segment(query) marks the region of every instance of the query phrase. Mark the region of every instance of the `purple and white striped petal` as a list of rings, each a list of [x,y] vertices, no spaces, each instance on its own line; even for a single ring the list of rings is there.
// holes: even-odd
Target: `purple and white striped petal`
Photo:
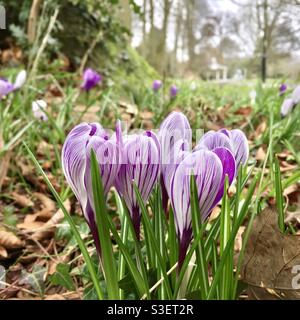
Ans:
[[[27,78],[27,74],[26,70],[23,70],[19,72],[16,78],[14,85],[14,90],[20,89],[25,83]]]
[[[87,162],[87,147],[90,141],[93,137],[97,136],[101,139],[107,139],[107,135],[101,125],[97,123],[86,124],[88,123],[82,123],[73,128],[66,138],[62,151],[62,168],[67,181],[80,204],[84,215],[90,227],[98,253],[100,253],[100,247],[93,205],[90,201],[88,194],[86,182]]]
[[[13,84],[12,84],[5,79],[0,79],[0,99],[5,96],[12,92],[14,89],[14,88]]]
[[[238,129],[230,130],[222,129],[217,132],[213,131],[210,131],[203,135],[199,142],[195,148],[195,150],[204,149],[210,150],[212,151],[217,148],[226,148],[231,151],[234,156],[236,162],[237,170],[241,164],[245,164],[249,156],[249,150],[248,143],[247,139],[245,135],[242,131]]]
[[[293,100],[292,98],[288,98],[284,100],[281,106],[281,116],[284,117],[288,115],[292,110],[295,105]]]
[[[191,226],[190,189],[190,177],[193,171],[198,189],[198,197],[200,210],[202,219],[206,218],[212,210],[222,182],[223,176],[223,169],[221,160],[215,152],[202,149],[189,154],[184,159],[177,168],[172,181],[171,194],[171,201],[174,212],[176,227],[180,245],[180,253],[179,264],[181,264],[185,255],[192,235]]]
[[[174,111],[164,120],[160,127],[158,135],[161,147],[161,167],[162,179],[161,177],[162,185],[162,195],[165,212],[167,209],[167,203],[170,196],[171,180],[176,168],[183,158],[185,153],[191,150],[192,134],[191,128],[188,120],[185,115],[179,112]]]
[[[62,168],[65,175],[67,181],[79,202],[80,202],[83,212],[87,220],[90,220],[86,212],[87,204],[88,199],[86,190],[85,181],[84,183],[86,169],[87,151],[87,146],[92,136],[103,135],[104,131],[100,124],[96,123],[89,124],[85,123],[82,123],[73,128],[67,137],[63,146],[62,153]]]
[[[123,197],[128,208],[134,225],[137,237],[139,240],[139,235],[141,214],[135,194],[133,182],[135,182],[139,190],[144,201],[147,201],[160,173],[160,151],[159,142],[154,133],[148,131],[143,134],[133,135],[124,137],[122,157],[122,163],[116,181],[116,186],[119,193]]]
[[[249,155],[249,147],[247,139],[245,135],[242,131],[238,129],[233,129],[235,130],[228,131],[234,157],[236,162],[237,167],[238,169],[241,164],[245,165],[248,159]]]
[[[221,131],[217,132],[213,131],[209,131],[203,135],[199,142],[195,148],[195,150],[204,149],[209,150],[213,150],[220,147],[224,147],[232,151],[232,147],[231,142],[229,137],[225,132]]]
[[[294,90],[292,94],[292,99],[295,105],[299,104],[300,102],[300,86],[297,86]]]
[[[207,214],[207,216],[203,216],[204,221],[207,217],[208,217],[211,212],[211,211],[219,202],[222,198],[224,193],[224,187],[226,175],[228,176],[229,187],[230,186],[234,179],[236,175],[236,162],[234,157],[232,153],[229,149],[223,148],[217,148],[212,151],[219,157],[220,161],[221,160],[223,172],[222,175],[221,183],[220,184],[218,193],[212,205],[211,209]]]

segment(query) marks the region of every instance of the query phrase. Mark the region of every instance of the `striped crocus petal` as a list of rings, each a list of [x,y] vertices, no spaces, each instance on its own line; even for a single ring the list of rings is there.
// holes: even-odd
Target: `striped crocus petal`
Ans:
[[[294,103],[293,99],[292,98],[288,98],[284,100],[281,106],[281,110],[280,110],[282,118],[283,117],[284,117],[288,115],[292,110],[295,104]]]
[[[158,135],[161,147],[161,171],[162,175],[161,179],[162,185],[162,198],[165,211],[166,213],[168,199],[170,196],[170,182],[174,172],[176,168],[180,162],[183,158],[185,152],[190,151],[191,147],[192,133],[190,125],[185,115],[180,112],[176,112],[174,111],[164,120],[160,127]]]
[[[116,187],[121,196],[123,197],[130,213],[138,240],[140,233],[140,223],[141,215],[133,186],[133,182],[135,182],[139,190],[144,201],[147,201],[159,175],[160,167],[160,151],[159,142],[155,134],[149,131],[148,131],[143,134],[126,136],[123,142],[122,162],[116,181]]]
[[[212,151],[219,157],[220,161],[221,159],[223,173],[222,171],[222,177],[218,192],[216,197],[214,200],[210,209],[206,214],[207,215],[202,215],[203,220],[207,219],[212,210],[219,202],[222,198],[224,193],[224,188],[225,180],[226,176],[228,176],[228,180],[229,186],[230,186],[234,179],[236,175],[236,162],[234,157],[232,153],[229,149],[225,148],[217,148]]]
[[[195,149],[197,150],[202,149],[207,149],[212,151],[217,148],[221,147],[226,148],[231,151],[234,156],[237,168],[236,172],[241,164],[243,165],[247,162],[249,155],[249,148],[247,139],[245,135],[242,131],[238,129],[230,130],[222,129],[217,132],[213,131],[210,131],[203,135],[203,136],[197,145]]]
[[[88,199],[87,191],[85,183],[85,177],[87,161],[87,146],[90,140],[94,136],[105,136],[105,133],[100,124],[96,123],[86,124],[88,123],[82,123],[73,128],[66,138],[62,151],[62,168],[67,181],[79,202],[80,202],[81,208],[93,234],[97,248],[99,249],[99,244],[97,230],[95,223],[93,211]]]
[[[202,218],[208,216],[212,209],[219,191],[223,176],[223,169],[221,160],[216,153],[208,150],[201,149],[187,155],[177,168],[172,181],[171,192],[171,201],[174,212],[177,231],[180,246],[179,261],[179,267],[183,261],[192,236],[191,224],[190,191],[190,176],[193,171],[198,189],[198,194],[199,206]]]
[[[212,130],[204,134],[197,145],[196,144],[195,150],[204,149],[209,150],[213,150],[220,147],[224,147],[232,151],[232,147],[230,139],[228,135],[223,133],[224,132],[216,132]]]
[[[5,79],[0,79],[0,99],[5,96],[12,92],[14,89],[14,85],[9,82]]]
[[[20,89],[25,83],[27,78],[27,74],[26,70],[23,70],[19,72],[16,78],[14,85],[14,90]]]
[[[228,134],[231,144],[234,157],[236,162],[237,168],[242,164],[244,165],[247,161],[249,156],[249,147],[247,139],[245,135],[242,131],[238,129],[233,129],[235,130],[226,130]]]
[[[300,102],[300,86],[297,86],[294,90],[292,94],[292,99],[295,105],[299,104]]]

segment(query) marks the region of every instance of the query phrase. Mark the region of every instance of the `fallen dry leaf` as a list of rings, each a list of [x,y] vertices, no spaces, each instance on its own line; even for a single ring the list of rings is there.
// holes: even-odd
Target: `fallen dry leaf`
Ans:
[[[14,233],[4,230],[0,230],[0,245],[7,249],[14,249],[19,248],[24,246],[24,244]]]
[[[6,178],[10,162],[11,156],[11,152],[7,152],[4,156],[0,158],[0,189],[2,186],[5,178]]]
[[[12,192],[11,194],[13,197],[15,202],[20,206],[24,208],[31,207],[35,204],[29,199],[29,198],[24,195],[21,195],[16,192]]]
[[[265,208],[255,219],[250,236],[246,247],[242,272],[243,281],[249,285],[250,298],[259,299],[300,299],[300,289],[293,288],[292,284],[296,275],[292,268],[300,264],[300,236],[294,235],[286,235],[280,232],[278,225],[278,214],[274,208]]]
[[[260,148],[257,150],[256,156],[256,160],[259,161],[264,161],[264,160],[266,156],[266,154],[263,148],[262,147],[258,147]]]
[[[33,239],[37,240],[41,240],[52,236],[55,229],[56,225],[62,221],[64,217],[64,215],[61,209],[59,209],[48,222],[45,223],[41,229],[36,231],[32,236]],[[64,205],[67,211],[70,211],[71,205],[69,199],[67,199],[64,203]]]
[[[0,257],[7,258],[8,254],[6,249],[2,246],[0,244]]]

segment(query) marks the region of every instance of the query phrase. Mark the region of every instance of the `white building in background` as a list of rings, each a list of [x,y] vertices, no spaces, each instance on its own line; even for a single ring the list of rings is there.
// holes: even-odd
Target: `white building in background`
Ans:
[[[218,81],[227,81],[227,78],[228,68],[226,65],[222,65],[218,63],[216,58],[214,56],[211,60],[211,64],[208,66],[209,70],[213,72],[215,75],[215,80]]]

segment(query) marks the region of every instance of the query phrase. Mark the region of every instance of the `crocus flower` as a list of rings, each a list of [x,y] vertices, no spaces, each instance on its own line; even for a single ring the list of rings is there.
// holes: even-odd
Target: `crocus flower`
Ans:
[[[294,90],[292,94],[292,98],[295,105],[299,104],[300,102],[300,86],[297,86]]]
[[[5,96],[14,91],[21,88],[24,84],[26,80],[27,74],[25,70],[23,70],[19,72],[17,76],[14,84],[12,83],[11,83],[5,79],[0,79],[0,99],[4,96]]]
[[[231,182],[235,174],[235,170],[236,166],[234,158],[231,152],[226,148],[218,148],[213,151],[203,149],[197,150],[191,153],[184,158],[177,168],[172,179],[171,190],[171,201],[174,212],[177,233],[179,240],[179,259],[178,263],[180,268],[183,262],[188,247],[192,237],[190,197],[190,177],[193,171],[197,185],[199,206],[202,220],[203,221],[208,217],[212,210],[218,203],[220,199],[220,192],[222,198],[224,187],[225,177],[227,174]]]
[[[238,129],[230,130],[222,129],[216,132],[212,130],[204,134],[198,143],[195,148],[197,150],[201,149],[205,149],[213,151],[217,148],[224,147],[230,150],[234,156],[238,170],[239,166],[246,163],[249,156],[249,148],[247,139],[245,135],[242,131]]]
[[[170,179],[170,198],[174,213],[180,247],[179,254],[179,268],[183,261],[192,236],[190,205],[190,176],[192,169],[195,176],[198,189],[199,206],[202,220],[206,220],[209,216],[214,207],[218,204],[222,197],[224,192],[225,177],[228,176],[229,186],[233,181],[240,165],[246,163],[249,153],[248,143],[245,134],[240,130],[230,130],[222,129],[218,131],[210,131],[203,136],[195,147],[193,152],[184,151],[181,155],[181,162],[172,168],[173,172]]]
[[[82,82],[81,88],[85,90],[86,91],[88,91],[94,87],[100,82],[102,81],[102,76],[94,70],[90,68],[89,68],[85,70],[83,76],[83,84]]]
[[[142,134],[137,134],[125,136],[123,137],[122,162],[116,181],[116,187],[119,193],[124,199],[130,214],[136,233],[137,239],[140,239],[140,228],[141,214],[134,190],[133,182],[135,182],[141,194],[141,196],[145,202],[147,201],[159,175],[160,167],[160,147],[158,139],[155,134],[150,131],[148,131]]]
[[[284,117],[288,114],[290,113],[294,106],[295,105],[293,100],[292,98],[288,98],[284,100],[281,106],[281,116]]]
[[[170,88],[170,96],[171,98],[175,98],[176,97],[179,90],[176,85],[172,85]]]
[[[154,80],[152,84],[152,88],[154,92],[156,92],[160,89],[162,85],[162,81],[160,80]]]
[[[47,107],[47,105],[46,101],[42,100],[37,100],[32,102],[32,111],[35,118],[43,121],[47,121],[48,119],[47,115],[46,114],[44,111]]]
[[[279,90],[279,95],[282,96],[287,90],[287,85],[283,83],[283,84],[280,85]]]
[[[158,135],[161,147],[161,177],[162,197],[163,207],[166,213],[167,209],[168,200],[170,196],[171,180],[176,168],[183,158],[186,151],[191,151],[192,133],[191,128],[187,118],[183,113],[174,111],[167,116],[167,117],[162,123],[160,127]]]
[[[281,116],[284,117],[293,110],[294,107],[300,103],[300,86],[297,86],[294,90],[291,96],[285,99],[282,104],[281,109]]]
[[[91,148],[95,152],[99,165],[99,169],[102,179],[105,194],[107,194],[110,188],[114,183],[120,167],[120,156],[121,154],[117,139],[111,139],[99,123],[82,123],[73,128],[66,138],[62,151],[62,168],[67,181],[79,202],[81,206],[82,210],[91,230],[98,252],[100,253],[99,241],[95,217],[94,203],[93,199],[92,182],[90,172],[91,167],[90,162]]]

